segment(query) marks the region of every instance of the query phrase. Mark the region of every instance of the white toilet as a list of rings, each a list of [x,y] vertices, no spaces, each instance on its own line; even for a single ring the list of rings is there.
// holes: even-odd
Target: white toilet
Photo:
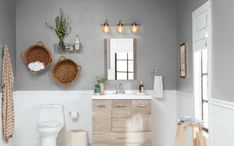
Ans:
[[[64,117],[63,106],[61,105],[50,104],[48,105],[43,105],[40,107],[40,111],[39,120],[37,125],[38,131],[41,137],[41,146],[56,146],[56,139],[58,135],[58,134],[64,126]]]

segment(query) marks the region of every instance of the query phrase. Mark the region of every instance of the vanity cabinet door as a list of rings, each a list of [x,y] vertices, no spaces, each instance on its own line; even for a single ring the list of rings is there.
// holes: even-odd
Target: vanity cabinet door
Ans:
[[[133,100],[132,103],[132,131],[137,132],[151,131],[151,101],[149,100]]]
[[[112,100],[112,131],[126,131],[131,130],[132,124],[131,118],[132,114],[132,104],[131,100]]]
[[[93,100],[93,114],[92,118],[93,124],[93,131],[96,132],[104,131],[107,132],[111,131],[111,100]]]

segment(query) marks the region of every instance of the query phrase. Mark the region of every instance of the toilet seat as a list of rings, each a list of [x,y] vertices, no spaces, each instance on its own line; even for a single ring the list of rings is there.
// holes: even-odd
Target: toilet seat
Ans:
[[[61,125],[62,124],[56,121],[47,121],[45,122],[39,122],[38,124],[38,128],[51,128],[60,127]]]

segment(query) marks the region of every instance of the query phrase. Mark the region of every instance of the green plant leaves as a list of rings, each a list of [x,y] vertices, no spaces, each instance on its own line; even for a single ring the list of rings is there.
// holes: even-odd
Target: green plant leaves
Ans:
[[[63,40],[66,36],[70,34],[71,30],[70,22],[70,18],[67,16],[66,18],[64,12],[63,13],[62,9],[60,9],[60,13],[58,17],[57,15],[55,19],[55,24],[53,26],[48,24],[47,21],[45,24],[48,28],[54,31],[55,31],[56,35],[58,36],[59,40]]]

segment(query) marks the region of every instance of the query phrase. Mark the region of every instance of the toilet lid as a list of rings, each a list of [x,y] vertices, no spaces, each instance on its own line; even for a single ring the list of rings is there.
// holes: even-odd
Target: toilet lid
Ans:
[[[40,128],[47,127],[51,127],[52,128],[61,126],[61,124],[59,122],[55,121],[42,121],[38,123],[38,127]]]

